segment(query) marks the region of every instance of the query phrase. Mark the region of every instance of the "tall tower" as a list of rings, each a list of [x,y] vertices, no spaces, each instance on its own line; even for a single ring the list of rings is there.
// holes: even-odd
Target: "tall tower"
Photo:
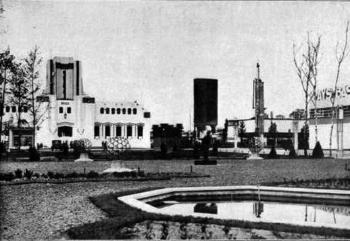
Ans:
[[[47,74],[46,93],[52,95],[56,95],[57,100],[73,100],[75,96],[83,94],[82,77],[81,72],[81,61],[76,61],[70,57],[55,57],[47,61]]]
[[[264,131],[264,109],[265,111],[264,104],[264,83],[260,78],[260,66],[258,62],[257,64],[257,76],[258,77],[253,80],[253,109],[255,109],[255,129],[256,135],[261,137],[263,135]]]
[[[214,132],[217,124],[218,109],[217,111],[218,99],[218,79],[199,78],[195,78],[194,81],[194,127],[197,129],[198,133],[204,131],[206,126],[210,126]]]

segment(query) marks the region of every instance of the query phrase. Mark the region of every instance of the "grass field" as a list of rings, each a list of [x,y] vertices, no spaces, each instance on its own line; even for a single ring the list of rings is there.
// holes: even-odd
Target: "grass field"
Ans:
[[[335,177],[340,178],[350,176],[345,169],[346,160],[322,159],[323,160],[303,159],[279,159],[277,160],[260,160],[256,161],[238,160],[218,160],[218,166],[194,166],[192,160],[179,160],[125,161],[124,164],[128,167],[135,168],[139,167],[146,172],[170,172],[189,171],[192,164],[194,172],[205,174],[209,174],[211,178],[179,178],[161,181],[133,182],[135,181],[84,183],[54,184],[33,184],[10,186],[1,186],[0,193],[1,200],[0,204],[1,208],[0,218],[1,228],[1,239],[17,240],[22,239],[28,240],[47,239],[54,237],[57,233],[75,226],[106,219],[107,215],[91,203],[87,197],[114,192],[154,187],[195,186],[253,184],[265,182],[282,182],[286,180],[326,179]],[[62,162],[40,162],[36,163],[22,162],[0,162],[0,172],[14,171],[18,168],[23,169],[31,169],[35,172],[41,173],[49,171],[69,173],[73,171],[82,172],[83,168],[100,172],[110,166],[110,162],[103,162],[84,163]]]

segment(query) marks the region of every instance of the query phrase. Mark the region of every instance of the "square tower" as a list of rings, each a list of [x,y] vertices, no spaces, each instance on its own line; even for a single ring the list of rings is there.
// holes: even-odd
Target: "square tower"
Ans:
[[[80,61],[76,61],[71,57],[55,57],[47,61],[47,75],[46,90],[46,94],[52,95],[56,95],[56,100],[73,100],[74,96],[83,95],[83,90],[81,72],[81,65]]]

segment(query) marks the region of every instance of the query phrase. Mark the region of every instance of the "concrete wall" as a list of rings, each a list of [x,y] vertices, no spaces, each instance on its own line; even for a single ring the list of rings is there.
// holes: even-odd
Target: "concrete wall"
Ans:
[[[331,123],[331,119],[329,118],[318,119],[317,129],[318,127],[318,142],[319,140],[323,149],[328,149],[330,148],[329,144],[330,138]],[[350,149],[350,117],[345,117],[343,121],[343,149]],[[315,126],[314,121],[310,121],[310,139],[309,137],[310,148],[314,148],[316,141]],[[337,125],[336,121],[333,128],[332,137],[332,149],[334,150],[338,149],[337,140]],[[341,139],[341,135],[340,134],[339,139]],[[340,147],[340,141],[339,143],[339,149]]]

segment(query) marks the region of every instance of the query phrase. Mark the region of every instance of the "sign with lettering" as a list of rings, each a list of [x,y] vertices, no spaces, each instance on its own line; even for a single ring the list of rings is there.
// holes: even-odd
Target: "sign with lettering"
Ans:
[[[340,86],[335,91],[331,88],[326,88],[319,91],[318,91],[316,96],[317,102],[317,107],[319,108],[326,107],[330,107],[331,105],[331,101],[335,96],[335,105],[350,105],[350,84],[346,85]]]

